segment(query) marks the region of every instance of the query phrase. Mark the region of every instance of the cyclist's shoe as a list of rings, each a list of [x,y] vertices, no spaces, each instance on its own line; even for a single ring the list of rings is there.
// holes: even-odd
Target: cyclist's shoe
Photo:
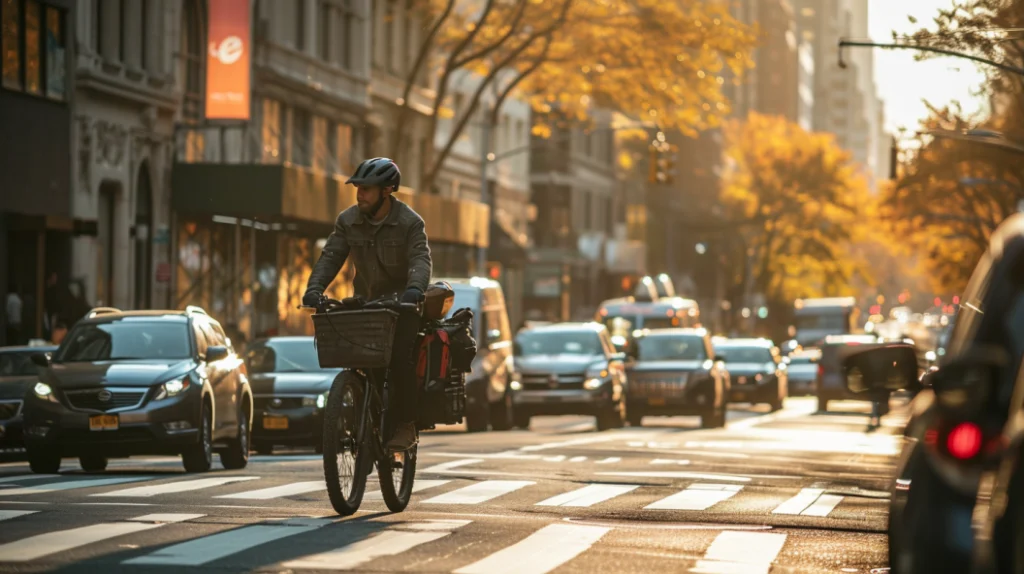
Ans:
[[[392,451],[402,451],[410,449],[416,444],[418,440],[415,423],[409,422],[398,426],[392,438],[388,444],[388,449]]]

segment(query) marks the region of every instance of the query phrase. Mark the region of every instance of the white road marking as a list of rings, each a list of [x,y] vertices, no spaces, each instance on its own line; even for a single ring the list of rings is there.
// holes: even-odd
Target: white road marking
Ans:
[[[555,449],[604,442],[627,439],[634,439],[643,435],[638,434],[622,433],[610,433],[597,436],[575,439],[564,441],[534,445],[530,445],[522,447],[518,450],[525,452],[530,452]]]
[[[55,478],[62,476],[58,474],[29,474],[27,475],[21,475],[4,477],[0,478],[0,484],[7,483],[24,481],[25,480]]]
[[[166,565],[179,567],[203,565],[246,550],[284,538],[310,532],[332,522],[331,520],[306,519],[301,521],[295,520],[276,525],[254,525],[226,531],[173,545],[142,556],[124,561],[123,564],[136,565]]]
[[[649,464],[656,465],[669,465],[673,464],[678,465],[689,465],[690,461],[685,459],[681,460],[675,459],[653,459]]]
[[[36,513],[39,512],[33,510],[29,511],[11,510],[0,510],[0,521],[6,520]],[[0,556],[0,560],[2,560],[2,556]]]
[[[347,545],[332,551],[307,556],[282,564],[283,568],[321,570],[348,570],[382,557],[400,554],[422,544],[435,541],[448,536],[453,530],[472,522],[464,520],[441,520],[419,523],[409,523],[395,529],[382,532],[365,539]]]
[[[169,523],[178,523],[196,519],[206,516],[205,514],[170,513],[156,513],[130,519],[131,521],[142,522]]]
[[[596,464],[612,464],[616,463],[621,462],[621,458],[619,457],[609,457],[607,458],[606,458],[596,462]]]
[[[844,498],[838,495],[824,494],[817,499],[813,504],[802,513],[802,516],[827,517]]]
[[[565,460],[567,456],[563,455],[558,455],[556,456],[546,457],[542,459],[546,462],[561,462]]]
[[[444,473],[455,468],[479,463],[484,461],[482,459],[477,458],[475,459],[465,459],[446,462],[435,465],[422,470],[421,472],[428,473]]]
[[[608,532],[610,528],[594,526],[559,524],[552,524],[541,529],[520,542],[505,548],[477,562],[456,570],[454,574],[545,574],[557,568],[587,550]]]
[[[796,495],[784,502],[772,511],[775,514],[799,515],[809,506],[817,500],[819,496],[823,493],[823,489],[808,488],[804,488]]]
[[[749,482],[753,479],[744,476],[723,474],[689,472],[683,471],[652,471],[648,472],[611,472],[595,473],[600,476],[618,476],[644,478],[675,478],[705,480],[715,480],[737,482]]]
[[[50,483],[20,488],[0,490],[0,496],[28,495],[96,487],[133,482],[152,480],[156,477],[123,477],[99,479],[77,480]]]
[[[94,543],[163,526],[163,524],[126,521],[128,522],[101,523],[83,527],[41,534],[6,544],[0,546],[0,562],[26,562]]]
[[[684,490],[655,502],[645,507],[645,509],[656,510],[705,510],[732,497],[741,490],[743,486],[733,485],[711,484],[698,484],[691,485]]]
[[[225,495],[217,496],[213,498],[256,500],[266,500],[291,496],[326,490],[326,484],[324,480],[310,481],[297,482],[278,486],[255,490]]]
[[[498,459],[531,460],[539,460],[543,455],[535,455],[523,454],[516,451],[504,451],[499,453],[465,453],[429,452],[430,456],[461,458]]]
[[[96,497],[150,497],[158,495],[185,492],[225,485],[229,483],[259,479],[261,477],[251,476],[229,476],[225,477],[207,478],[173,482],[162,484],[130,488],[92,495]]]
[[[724,531],[718,535],[709,547],[704,556],[689,572],[701,574],[768,574],[774,561],[784,546],[787,536],[783,534],[756,532]]]
[[[570,463],[576,463],[586,461],[588,457],[584,456],[577,456],[570,459],[569,460]]]
[[[580,507],[589,507],[637,489],[639,485],[592,484],[576,490],[553,497],[536,504],[538,506],[557,506]]]
[[[441,486],[452,481],[450,480],[431,480],[421,479],[414,482],[412,493],[417,493],[421,491]],[[374,491],[366,492],[364,496],[364,500],[382,500],[382,493],[378,490]]]
[[[489,480],[455,490],[424,501],[425,504],[479,504],[536,483],[531,481],[511,481]]]

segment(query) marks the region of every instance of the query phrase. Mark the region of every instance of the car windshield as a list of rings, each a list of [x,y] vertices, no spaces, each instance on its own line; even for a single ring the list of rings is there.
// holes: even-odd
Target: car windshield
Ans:
[[[452,285],[454,293],[454,300],[449,312],[449,315],[460,309],[467,307],[471,309],[475,317],[479,317],[480,307],[480,289],[473,287],[459,284]]]
[[[32,352],[8,352],[6,353],[0,353],[0,377],[32,376],[37,374],[37,366],[31,361]]]
[[[680,322],[678,318],[671,318],[662,316],[658,317],[647,316],[643,318],[643,323],[642,325],[644,329],[662,329],[676,327],[680,327]]]
[[[521,333],[516,339],[517,355],[522,356],[556,355],[560,354],[592,356],[603,353],[599,335],[593,331],[529,331]]]
[[[807,355],[803,356],[790,356],[790,365],[806,365],[811,364],[817,362],[817,358]]]
[[[717,353],[723,357],[727,363],[760,363],[773,362],[773,357],[768,349],[761,347],[722,347],[717,349]]]
[[[272,340],[254,345],[246,352],[246,363],[249,372],[254,374],[265,373],[293,373],[322,371],[313,339],[309,339],[281,340]]]
[[[181,360],[191,357],[192,353],[188,332],[188,326],[185,322],[129,321],[115,321],[115,322],[95,324],[81,324],[73,330],[58,353],[57,362],[73,362],[146,359]]]
[[[848,320],[845,314],[837,313],[827,314],[809,315],[796,317],[795,324],[797,330],[827,330],[837,332],[845,331],[848,327]]]
[[[637,344],[637,359],[641,361],[702,361],[707,359],[704,339],[696,336],[653,336],[641,338]]]

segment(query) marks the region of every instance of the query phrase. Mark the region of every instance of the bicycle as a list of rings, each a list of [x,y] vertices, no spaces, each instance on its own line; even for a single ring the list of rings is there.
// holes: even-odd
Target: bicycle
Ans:
[[[342,517],[354,514],[362,503],[367,480],[376,464],[382,497],[391,512],[401,512],[407,507],[413,490],[418,449],[416,445],[405,451],[391,451],[387,446],[395,421],[388,420],[389,388],[387,367],[375,368],[347,368],[335,378],[325,404],[322,453],[327,490],[332,506]],[[328,315],[339,317],[347,313],[384,309],[399,312],[416,312],[418,317],[423,316],[420,304],[400,303],[391,299],[378,299],[353,310],[352,304],[326,298],[316,307],[302,306],[317,309],[314,317]],[[364,346],[358,342],[345,340],[351,345]],[[418,329],[417,342],[423,334]]]

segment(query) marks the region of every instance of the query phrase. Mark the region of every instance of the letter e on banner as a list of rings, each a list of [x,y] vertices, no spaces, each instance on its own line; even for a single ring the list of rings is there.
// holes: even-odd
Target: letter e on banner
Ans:
[[[209,41],[207,58],[205,107],[207,119],[222,120],[248,120],[250,116],[250,71],[251,51],[250,28],[250,0],[209,0]]]

